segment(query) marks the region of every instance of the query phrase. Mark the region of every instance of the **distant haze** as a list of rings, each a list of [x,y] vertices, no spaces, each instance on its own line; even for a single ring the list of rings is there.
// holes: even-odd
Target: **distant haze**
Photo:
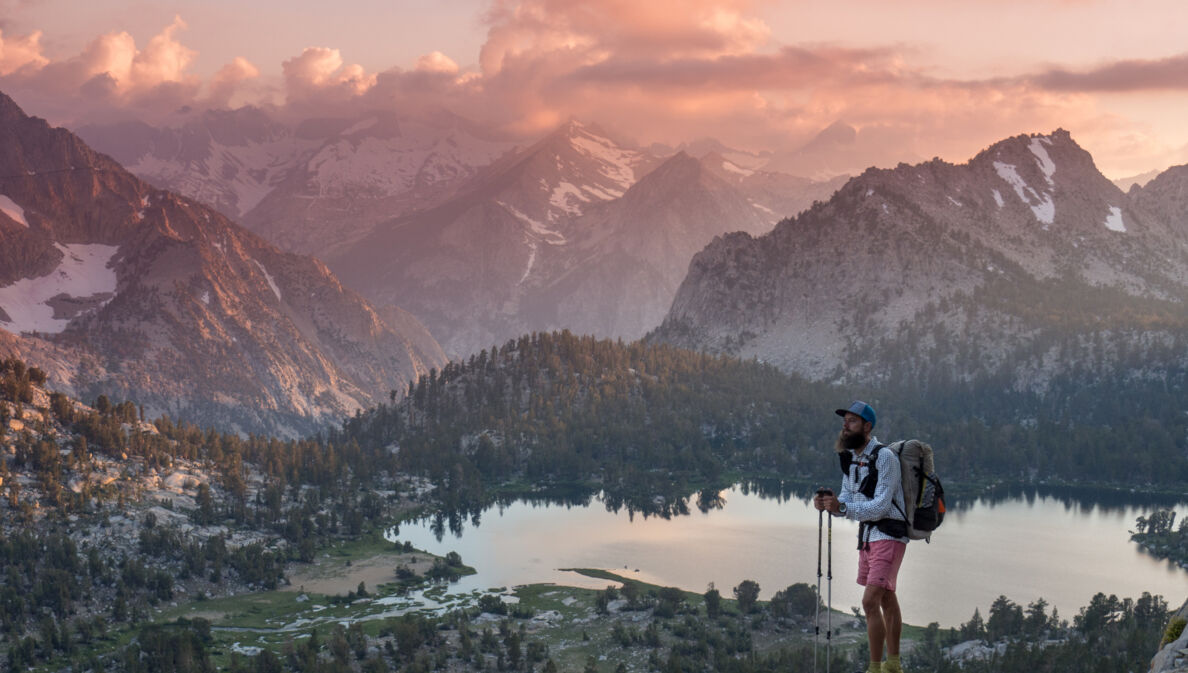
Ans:
[[[185,110],[267,105],[302,116],[345,116],[376,109],[447,109],[522,138],[536,137],[574,115],[642,143],[678,144],[710,136],[749,151],[793,152],[836,122],[854,128],[847,152],[856,164],[886,166],[938,156],[959,163],[1003,136],[1062,127],[1071,131],[1114,179],[1187,162],[1188,129],[1180,122],[1188,88],[1188,57],[1181,30],[1188,8],[1176,0],[1075,2],[1068,0],[944,3],[933,0],[842,0],[832,3],[690,0],[637,3],[614,0],[469,0],[327,3],[114,0],[92,4],[61,0],[0,0],[0,87],[31,113],[71,126],[135,117],[159,124]]]

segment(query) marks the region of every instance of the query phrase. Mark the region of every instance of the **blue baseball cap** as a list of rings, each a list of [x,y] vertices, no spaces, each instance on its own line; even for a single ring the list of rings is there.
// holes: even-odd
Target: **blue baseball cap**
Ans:
[[[850,404],[848,408],[839,408],[834,412],[839,416],[843,417],[848,413],[852,413],[871,423],[872,427],[876,424],[876,414],[872,407],[863,401],[855,400]]]

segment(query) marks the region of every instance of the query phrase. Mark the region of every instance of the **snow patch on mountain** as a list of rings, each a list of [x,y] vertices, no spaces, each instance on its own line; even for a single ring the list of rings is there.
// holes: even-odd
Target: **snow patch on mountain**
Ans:
[[[283,301],[281,293],[272,275],[267,270],[262,263],[256,260],[252,260],[264,275],[269,286],[279,301]]]
[[[0,287],[0,307],[10,320],[0,320],[0,327],[15,333],[36,332],[54,334],[63,332],[71,320],[81,314],[101,307],[113,299],[117,286],[116,272],[109,266],[120,247],[100,244],[76,244],[66,245],[54,243],[63,256],[57,268],[41,277],[23,279],[4,287]]]
[[[395,196],[412,190],[419,182],[432,183],[454,178],[491,163],[507,149],[507,143],[482,140],[452,132],[444,135],[427,132],[387,138],[367,137],[350,139],[342,138],[321,148],[308,164],[321,196],[344,197],[361,190],[381,196]]]
[[[542,239],[547,243],[554,245],[566,244],[567,240],[565,236],[526,214],[506,202],[500,201],[496,201],[497,205],[501,206],[518,219],[528,225],[532,233]]]
[[[1054,185],[1053,176],[1056,170],[1056,166],[1044,147],[1044,140],[1047,144],[1051,144],[1051,139],[1046,137],[1041,138],[1033,138],[1029,146],[1030,151],[1037,157],[1037,161],[1050,187]]]
[[[1105,221],[1106,228],[1112,231],[1121,232],[1126,232],[1126,229],[1123,218],[1121,208],[1117,207],[1111,207],[1110,212]]]
[[[530,238],[528,238],[529,252],[529,257],[524,270],[521,276],[517,282],[517,285],[522,285],[528,277],[533,269],[537,254],[538,246],[537,242]]]
[[[582,134],[571,138],[572,145],[581,152],[600,162],[599,170],[603,175],[616,183],[624,190],[630,187],[635,181],[635,172],[632,166],[632,161],[637,157],[636,153],[616,147],[610,140],[600,137],[586,134]]]
[[[1003,162],[995,161],[993,165],[998,175],[1012,187],[1020,200],[1031,208],[1037,220],[1043,224],[1049,225],[1054,221],[1055,207],[1051,194],[1045,192],[1041,194],[1032,189],[1019,174],[1015,166]]]
[[[599,199],[606,201],[614,200],[622,196],[624,192],[613,189],[602,189],[598,187],[590,185],[583,185],[581,189]]]
[[[725,171],[747,177],[754,175],[755,171],[753,170],[742,168],[729,161],[722,161],[722,167]]]
[[[150,153],[127,165],[130,171],[205,203],[234,205],[234,214],[242,215],[256,206],[289,174],[300,155],[312,149],[312,142],[293,139],[263,142],[250,141],[241,145],[225,145],[211,140],[209,157],[197,162],[179,160],[175,157],[163,157]]]
[[[768,215],[772,215],[773,216],[777,215],[775,211],[763,205],[752,200],[750,200],[751,205],[756,209]]]
[[[998,207],[1001,208],[1006,204],[1000,192],[996,189],[992,189],[993,196]]]
[[[373,138],[365,138],[355,141],[343,139],[326,145],[310,160],[308,166],[319,189],[319,196],[344,196],[350,188],[361,188],[375,191],[383,195],[391,195],[408,191],[413,186],[420,167],[428,157],[431,147],[419,147],[404,138],[387,139]]]
[[[30,226],[25,218],[24,210],[9,197],[0,193],[0,210],[11,219],[27,228]]]
[[[574,203],[573,198],[581,202],[589,202],[592,200],[583,193],[581,189],[570,183],[566,182],[562,182],[554,188],[550,197],[550,204],[556,208],[565,212],[571,215],[579,215],[583,212],[579,203]],[[557,213],[550,213],[550,219],[554,219]]]

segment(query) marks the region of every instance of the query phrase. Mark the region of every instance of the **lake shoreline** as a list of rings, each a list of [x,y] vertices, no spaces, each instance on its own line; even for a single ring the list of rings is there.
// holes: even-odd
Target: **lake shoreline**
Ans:
[[[535,500],[505,502],[449,524],[448,518],[405,521],[400,526],[400,539],[440,554],[456,550],[479,568],[474,586],[565,583],[557,568],[606,568],[653,585],[703,591],[710,581],[727,590],[746,578],[759,582],[765,600],[777,590],[796,583],[816,584],[818,517],[805,498],[760,493],[743,485],[719,493],[721,500],[705,512],[691,506],[687,514],[664,517],[617,510],[597,498],[561,505]],[[937,621],[944,627],[959,625],[1003,595],[1023,605],[1042,598],[1070,617],[1091,599],[1093,589],[1135,598],[1145,590],[1178,599],[1188,593],[1188,573],[1153,560],[1130,543],[1128,528],[1136,516],[1148,510],[1122,493],[1113,502],[1097,501],[1089,491],[1044,485],[1000,491],[999,495],[966,500],[951,512],[931,543],[912,542],[900,577],[906,621],[922,624]],[[857,526],[853,521],[833,520],[833,604],[844,609],[860,605],[860,587],[855,584]],[[1089,545],[1109,551],[1100,561],[1067,564],[1068,551]]]

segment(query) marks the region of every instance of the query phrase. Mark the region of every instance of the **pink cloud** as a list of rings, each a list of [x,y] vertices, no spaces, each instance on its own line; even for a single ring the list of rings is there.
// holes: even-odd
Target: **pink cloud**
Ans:
[[[215,74],[210,83],[208,100],[213,107],[227,107],[232,104],[232,100],[243,87],[245,83],[255,80],[261,75],[259,69],[245,58],[237,57],[231,62],[224,66]]]
[[[419,57],[415,65],[416,71],[451,74],[455,74],[459,72],[459,68],[458,64],[440,51],[435,51]]]
[[[485,73],[497,72],[506,57],[519,55],[566,50],[590,50],[594,56],[603,51],[630,58],[646,55],[668,57],[710,56],[748,52],[764,44],[770,36],[770,29],[759,19],[748,16],[755,3],[747,0],[660,0],[644,3],[624,0],[495,0],[486,18],[490,28],[480,59]]]
[[[898,80],[906,82],[915,75],[905,72],[893,62],[894,52],[888,49],[848,49],[833,47],[784,47],[774,54],[726,55],[712,58],[626,61],[614,58],[576,69],[570,76],[573,82],[608,85],[619,85],[679,89],[708,88],[716,90],[793,89],[817,87],[828,77],[835,86],[840,80],[849,85],[866,85],[881,82]]]
[[[1121,61],[1082,71],[1054,68],[1001,79],[941,79],[925,66],[928,57],[905,45],[856,48],[833,44],[772,44],[772,31],[757,15],[758,0],[493,0],[483,17],[488,31],[475,68],[461,68],[452,56],[433,50],[409,64],[374,73],[349,62],[337,47],[311,46],[281,62],[278,84],[266,90],[260,68],[242,58],[233,59],[206,82],[190,73],[196,54],[181,42],[186,24],[178,17],[140,49],[128,32],[100,35],[74,57],[50,62],[42,52],[39,33],[0,39],[0,88],[21,92],[38,103],[39,114],[130,110],[141,116],[161,115],[185,106],[223,106],[272,102],[295,115],[347,115],[382,108],[410,111],[449,110],[530,139],[572,116],[595,121],[642,141],[678,142],[709,135],[752,149],[794,148],[837,120],[846,120],[879,147],[870,160],[890,161],[899,147],[904,159],[937,155],[961,161],[997,138],[1061,126],[1104,134],[1125,121],[1105,118],[1094,94],[1188,89],[1188,54],[1150,61]]]
[[[321,101],[330,104],[343,102],[366,93],[376,84],[376,75],[367,73],[359,64],[345,65],[339,50],[325,47],[308,47],[298,56],[287,60],[282,63],[286,99],[289,104],[306,105],[317,105]]]
[[[68,118],[79,115],[95,118],[106,118],[127,111],[148,116],[170,113],[181,106],[208,103],[225,104],[240,84],[260,74],[254,66],[242,59],[237,59],[221,70],[210,82],[211,98],[203,99],[203,81],[188,71],[197,54],[181,42],[179,35],[187,26],[180,17],[176,17],[141,49],[126,31],[103,34],[93,39],[76,55],[58,60],[50,60],[44,56],[39,43],[40,33],[0,42],[0,87],[29,101],[39,114]]]
[[[151,38],[145,49],[134,53],[129,74],[129,86],[136,88],[150,88],[166,82],[180,82],[188,78],[186,71],[196,55],[194,51],[186,47],[175,38],[175,33],[186,28],[185,22],[179,16],[159,34]]]
[[[42,54],[42,49],[40,44],[41,32],[36,30],[28,35],[5,38],[1,29],[0,32],[0,76],[7,75],[24,68],[37,69],[49,62]]]
[[[1044,89],[1062,91],[1101,92],[1118,93],[1140,91],[1188,91],[1188,52],[1161,59],[1139,60],[1125,60],[1104,64],[1096,68],[1080,71],[1056,68],[1025,78],[1033,85]]]
[[[144,50],[138,49],[132,36],[126,32],[111,33],[99,36],[87,45],[83,52],[70,59],[45,64],[37,75],[52,88],[66,90],[78,88],[97,78],[107,82],[106,88],[114,95],[129,96],[148,91],[157,86],[168,83],[194,83],[194,79],[185,73],[196,54],[177,40],[176,33],[186,27],[180,16],[150,40]]]

